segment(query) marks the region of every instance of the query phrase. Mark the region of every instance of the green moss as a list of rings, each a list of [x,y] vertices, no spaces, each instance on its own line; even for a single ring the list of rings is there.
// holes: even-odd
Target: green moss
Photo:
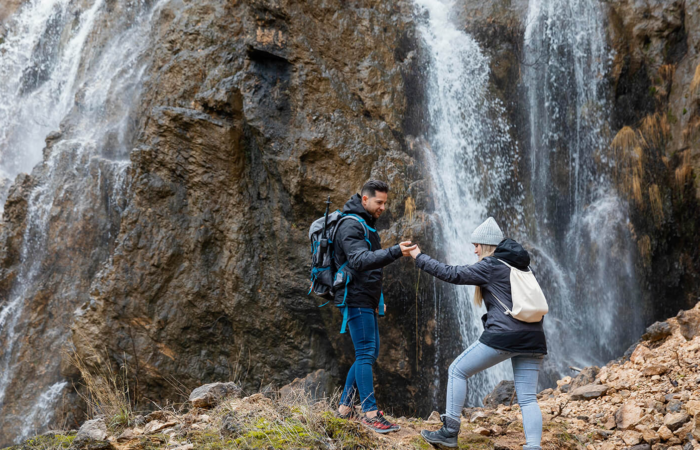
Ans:
[[[670,109],[667,112],[667,118],[669,123],[673,124],[677,123],[678,120],[677,119]]]
[[[5,450],[49,450],[69,448],[75,437],[75,435],[48,434],[48,435],[37,436],[29,439],[19,446],[11,447]]]
[[[687,109],[685,108],[684,107],[682,113],[683,115],[687,114]]]
[[[657,90],[656,87],[652,86],[649,89],[650,94],[652,95],[656,94]]]
[[[476,434],[469,434],[463,437],[460,437],[458,443],[459,449],[468,449],[472,450],[491,449],[493,448],[493,441],[490,439],[484,436]]]
[[[374,441],[367,431],[361,429],[359,425],[350,421],[338,418],[332,412],[324,412],[322,416],[324,428],[328,437],[336,441],[339,448],[370,448],[375,447]]]
[[[410,441],[410,445],[414,448],[418,450],[432,450],[434,447],[426,442],[422,437],[418,436],[416,437],[415,437]]]

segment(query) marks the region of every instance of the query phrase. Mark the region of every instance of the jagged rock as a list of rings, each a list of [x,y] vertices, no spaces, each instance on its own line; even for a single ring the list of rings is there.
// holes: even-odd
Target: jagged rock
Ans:
[[[700,311],[696,309],[689,310],[681,310],[675,318],[678,322],[681,334],[686,340],[691,340],[700,333]]]
[[[664,424],[669,430],[674,431],[679,428],[689,420],[689,416],[684,411],[679,413],[671,413],[667,414],[664,418]]]
[[[160,432],[174,426],[179,423],[175,420],[167,421],[166,422],[162,422],[158,420],[153,420],[147,424],[144,428],[143,433],[146,434],[152,434]]]
[[[660,427],[658,431],[657,431],[659,436],[662,440],[666,441],[672,438],[673,437],[673,433],[672,432],[668,427],[664,425],[664,426]]]
[[[154,420],[158,420],[161,421],[166,420],[166,415],[165,411],[160,410],[156,410],[148,414],[144,419],[144,424],[150,422]]]
[[[672,329],[669,323],[665,322],[656,322],[648,327],[645,333],[641,338],[652,342],[658,341],[664,339],[672,334]]]
[[[189,397],[189,401],[196,407],[205,408],[213,407],[226,397],[231,396],[240,396],[241,390],[240,386],[234,382],[228,382],[226,383],[212,383],[201,386],[192,391]]]
[[[427,420],[427,421],[432,422],[440,422],[441,420],[440,413],[437,411],[433,411],[429,416]]]
[[[331,378],[325,370],[320,369],[302,378],[297,378],[289,384],[282,387],[279,392],[282,397],[293,395],[295,391],[299,391],[303,392],[313,400],[317,400],[328,397],[332,393],[333,387]]]
[[[570,384],[570,389],[574,390],[580,387],[591,384],[595,381],[596,377],[600,370],[600,368],[596,366],[590,366],[582,369],[577,376],[573,378]]]
[[[660,437],[659,437],[658,433],[651,429],[644,429],[642,432],[642,439],[649,444],[654,444],[658,442],[659,442]]]
[[[626,430],[631,428],[640,422],[644,411],[633,402],[628,402],[618,409],[615,415],[615,419],[616,425],[619,430]]]
[[[700,414],[696,413],[693,418],[692,420],[693,424],[692,435],[696,440],[700,441]]]
[[[494,408],[501,404],[506,405],[510,404],[515,392],[514,381],[503,380],[497,384],[493,391],[483,398],[483,403],[485,407]]]
[[[79,429],[76,438],[86,437],[95,440],[104,440],[107,436],[107,429],[105,421],[102,419],[95,419],[86,421]]]
[[[633,446],[639,444],[641,441],[641,433],[634,431],[625,431],[622,435],[621,437],[625,444],[629,446]]]
[[[484,436],[489,436],[492,434],[491,430],[488,429],[483,427],[478,427],[472,431],[476,434],[478,434]]]
[[[668,370],[667,366],[661,365],[652,365],[645,367],[642,371],[643,376],[648,376],[661,375],[667,372]]]
[[[608,390],[608,385],[598,385],[590,384],[588,385],[582,386],[575,389],[570,393],[571,400],[588,400],[600,397],[605,395]]]
[[[675,399],[672,399],[666,406],[666,412],[669,413],[679,413],[683,405],[683,402],[679,400]]]
[[[627,450],[651,450],[651,448],[650,444],[646,443],[641,443],[643,444],[638,444],[628,448]]]
[[[700,401],[696,400],[689,400],[685,405],[685,406],[687,413],[691,416],[695,416],[699,411],[700,413]]]
[[[221,434],[227,437],[235,438],[242,434],[244,430],[240,423],[236,421],[234,413],[227,413],[222,419],[220,430]]]
[[[630,357],[630,361],[634,363],[639,364],[644,363],[646,358],[652,353],[649,348],[643,345],[638,345]]]

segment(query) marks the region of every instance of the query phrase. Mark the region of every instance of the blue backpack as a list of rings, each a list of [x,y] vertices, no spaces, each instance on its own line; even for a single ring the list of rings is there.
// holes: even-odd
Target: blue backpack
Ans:
[[[377,231],[367,225],[364,219],[354,214],[345,214],[338,210],[320,218],[313,222],[309,230],[309,236],[312,254],[311,286],[308,294],[314,293],[328,301],[318,307],[323,307],[331,301],[343,311],[343,321],[340,333],[345,333],[348,313],[346,304],[347,288],[353,277],[354,270],[348,266],[348,260],[339,267],[335,267],[333,243],[335,236],[340,224],[344,221],[350,219],[358,221],[362,225],[364,232],[364,238],[371,251],[372,247],[367,231]],[[340,288],[346,289],[342,301],[336,300],[335,293]],[[384,315],[384,301],[382,292],[380,299],[379,315]]]

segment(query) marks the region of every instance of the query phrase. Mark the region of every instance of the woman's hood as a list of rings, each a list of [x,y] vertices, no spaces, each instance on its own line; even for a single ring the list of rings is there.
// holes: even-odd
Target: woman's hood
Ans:
[[[521,270],[526,270],[530,264],[530,257],[528,252],[517,242],[511,239],[505,239],[499,243],[499,244],[495,250],[493,256],[496,258],[503,260],[509,264]]]

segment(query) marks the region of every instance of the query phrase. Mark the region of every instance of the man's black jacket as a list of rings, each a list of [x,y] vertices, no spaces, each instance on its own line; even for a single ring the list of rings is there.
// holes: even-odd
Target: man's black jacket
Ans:
[[[351,280],[347,286],[346,306],[376,309],[379,304],[382,288],[382,268],[403,256],[398,245],[382,250],[379,234],[374,229],[375,219],[363,208],[360,194],[355,194],[344,206],[343,213],[354,214],[365,220],[368,227],[367,236],[369,243],[365,240],[365,231],[362,224],[353,219],[345,219],[340,225],[336,233],[333,245],[335,254],[335,262],[337,269],[347,261],[345,268],[350,267]],[[346,288],[342,286],[336,290],[335,295],[338,304],[342,303]]]

